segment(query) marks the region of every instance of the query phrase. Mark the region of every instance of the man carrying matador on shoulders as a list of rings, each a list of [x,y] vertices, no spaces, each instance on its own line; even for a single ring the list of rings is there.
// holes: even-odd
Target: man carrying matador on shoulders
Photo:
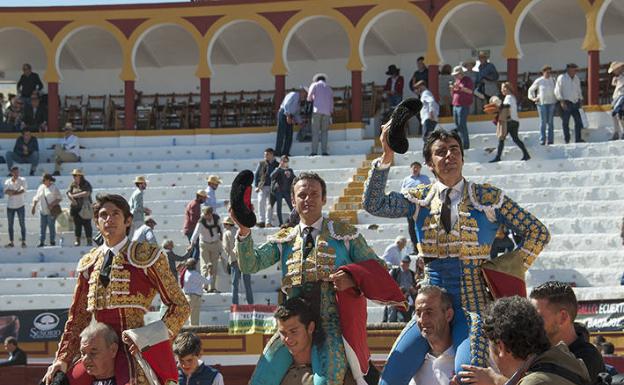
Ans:
[[[540,221],[494,186],[474,183],[463,177],[464,154],[461,140],[457,133],[438,129],[427,138],[423,152],[426,164],[438,180],[430,185],[421,185],[402,193],[385,191],[390,167],[394,159],[394,152],[389,143],[390,124],[383,127],[381,138],[383,155],[374,161],[364,190],[363,205],[365,210],[375,216],[395,218],[408,216],[414,219],[419,251],[425,262],[425,279],[428,284],[445,288],[453,297],[454,318],[452,322],[452,337],[455,350],[455,373],[460,373],[462,363],[486,367],[488,354],[487,343],[483,334],[480,316],[490,301],[492,295],[496,297],[526,292],[523,275],[550,239],[548,230]],[[406,385],[422,365],[429,348],[414,319],[405,327],[392,348],[380,382],[383,385]],[[519,238],[516,249],[509,253],[490,260],[490,249],[500,224],[512,230]]]

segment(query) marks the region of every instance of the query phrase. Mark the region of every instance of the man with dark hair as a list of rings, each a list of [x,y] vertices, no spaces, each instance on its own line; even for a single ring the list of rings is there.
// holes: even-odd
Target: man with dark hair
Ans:
[[[428,69],[425,63],[425,57],[421,56],[417,58],[417,68],[412,77],[409,84],[409,87],[412,92],[416,92],[416,84],[420,81],[425,81],[425,87],[428,83]]]
[[[577,74],[579,66],[574,63],[570,63],[566,65],[566,71],[558,76],[556,81],[554,93],[560,104],[561,110],[561,117],[565,143],[570,143],[570,131],[569,126],[570,118],[573,118],[575,126],[574,134],[576,143],[584,142],[581,135],[581,130],[584,128],[580,112],[582,106],[583,96],[580,79]]]
[[[23,121],[26,126],[27,127],[35,131],[42,132],[47,132],[47,125],[48,113],[46,109],[40,104],[40,97],[35,93],[31,98],[31,104],[25,106],[24,113],[24,119]]]
[[[4,341],[4,347],[9,355],[7,360],[0,362],[0,367],[12,366],[19,365],[27,365],[27,354],[23,350],[18,347],[18,342],[15,337],[9,336]]]
[[[10,172],[14,163],[30,163],[30,176],[34,176],[37,169],[37,165],[39,165],[39,142],[37,141],[37,137],[33,136],[29,128],[25,128],[22,131],[22,135],[18,136],[13,147],[13,151],[7,151],[6,156],[7,166]]]
[[[463,177],[464,154],[461,140],[456,131],[450,132],[440,129],[434,131],[427,140],[424,149],[425,162],[437,179],[435,183],[428,185],[421,185],[403,192],[385,192],[389,169],[394,159],[394,153],[387,143],[389,126],[385,126],[380,139],[383,147],[382,157],[375,160],[365,187],[363,206],[365,210],[374,215],[384,217],[413,217],[419,246],[428,270],[427,280],[429,284],[443,287],[453,296],[455,316],[453,324],[453,344],[456,350],[456,373],[461,369],[461,363],[485,367],[487,355],[481,329],[480,314],[488,304],[490,295],[487,291],[481,265],[490,259],[490,249],[499,225],[504,224],[520,237],[516,250],[500,258],[508,257],[521,272],[513,276],[523,276],[526,268],[530,266],[549,240],[548,230],[540,221],[508,197],[499,189],[490,185],[470,182]],[[423,361],[426,350],[422,335],[414,323],[410,323],[400,335],[391,352],[382,375],[382,384],[400,385],[408,383]],[[515,281],[518,288],[524,283]]]
[[[279,307],[275,313],[279,338],[286,347],[292,356],[293,360],[293,364],[289,368],[280,385],[313,385],[312,358],[312,352],[313,346],[321,347],[324,336],[319,323],[318,317],[313,311],[309,303],[303,299],[295,297],[287,300],[285,304]],[[351,384],[356,385],[350,371],[345,376],[344,385]]]
[[[534,288],[530,294],[531,301],[544,321],[544,327],[551,344],[555,345],[560,342],[564,342],[575,356],[583,361],[587,367],[592,384],[599,384],[598,374],[606,371],[603,359],[599,351],[590,343],[577,334],[574,323],[577,313],[578,305],[574,290],[567,284],[555,281],[549,281]]]
[[[274,151],[271,147],[264,150],[264,159],[258,163],[254,175],[254,184],[257,195],[258,207],[257,205],[258,221],[257,226],[261,228],[264,227],[272,227],[271,221],[272,213],[272,205],[270,204],[271,188],[271,173],[280,165],[274,158]]]
[[[508,378],[507,384],[530,385],[544,384],[561,385],[586,384],[589,380],[587,370],[583,364],[572,355],[564,343],[560,343],[552,347],[544,329],[544,325],[541,317],[527,299],[515,296],[499,299],[491,305],[483,321],[483,332],[488,342],[490,356],[500,371],[502,375]],[[466,378],[470,378],[470,373],[462,373]]]
[[[26,104],[30,104],[32,95],[34,91],[39,91],[43,88],[43,84],[38,74],[32,71],[31,64],[25,63],[22,67],[23,73],[18,81],[16,86],[19,93],[22,99]]]
[[[175,277],[171,273],[167,256],[158,246],[147,243],[130,242],[127,237],[132,221],[129,204],[122,196],[113,194],[97,195],[96,201],[93,205],[94,221],[104,240],[100,247],[93,249],[81,258],[76,269],[78,278],[68,316],[56,356],[46,375],[46,384],[50,383],[55,373],[60,370],[67,373],[71,380],[74,375],[79,382],[82,378],[76,373],[68,370],[79,356],[80,334],[89,324],[93,318],[112,327],[120,338],[124,330],[141,327],[144,323],[144,316],[157,293],[167,308],[162,320],[168,329],[171,336],[176,336],[191,311]],[[138,385],[146,385],[146,378],[134,357],[133,353],[137,352],[137,346],[122,344],[116,354],[115,375],[117,383],[124,384],[130,381]]]
[[[302,172],[294,179],[292,187],[292,202],[300,217],[298,226],[286,228],[267,238],[268,242],[256,247],[250,229],[239,222],[232,209],[229,216],[239,227],[236,242],[239,266],[242,272],[252,274],[276,264],[281,265],[282,277],[281,286],[288,299],[300,297],[307,300],[315,313],[320,314],[320,325],[327,336],[321,347],[312,350],[312,367],[315,385],[342,385],[348,368],[360,383],[368,372],[370,355],[366,339],[366,298],[396,305],[403,303],[403,297],[398,287],[388,274],[384,262],[378,258],[354,226],[325,218],[322,213],[327,193],[325,181],[316,173]],[[264,352],[249,384],[279,385],[290,367],[293,359],[286,346],[279,339],[274,338]]]
[[[173,351],[177,358],[179,365],[178,371],[179,379],[179,385],[223,385],[224,383],[222,374],[217,370],[201,361],[201,340],[196,334],[189,332],[182,332],[175,340],[173,346]]]

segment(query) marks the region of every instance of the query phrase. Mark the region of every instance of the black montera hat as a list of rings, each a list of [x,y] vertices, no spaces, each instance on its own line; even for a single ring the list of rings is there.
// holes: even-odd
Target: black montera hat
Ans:
[[[237,175],[232,183],[230,194],[230,202],[233,214],[237,221],[244,226],[250,228],[255,226],[256,222],[256,217],[253,211],[251,203],[251,188],[254,178],[253,172],[249,170],[243,170]]]
[[[422,102],[416,98],[407,98],[400,103],[393,111],[391,117],[391,123],[388,138],[388,143],[391,149],[397,153],[404,154],[409,148],[406,131],[406,126],[409,119],[413,116],[418,114],[422,107]]]

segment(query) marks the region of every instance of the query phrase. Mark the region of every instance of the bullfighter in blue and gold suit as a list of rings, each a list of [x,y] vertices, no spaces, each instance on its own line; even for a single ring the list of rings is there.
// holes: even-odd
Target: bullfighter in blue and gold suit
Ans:
[[[482,333],[480,315],[490,301],[481,267],[490,257],[490,249],[500,223],[513,230],[520,238],[516,249],[508,256],[517,262],[523,272],[530,266],[549,240],[549,232],[540,221],[508,197],[499,189],[490,185],[473,183],[463,178],[463,149],[459,135],[438,129],[427,140],[424,150],[425,161],[438,180],[431,185],[421,185],[407,191],[384,193],[394,154],[386,142],[388,129],[384,128],[381,137],[384,152],[381,158],[374,161],[365,188],[363,200],[364,209],[373,215],[392,218],[410,216],[414,218],[420,254],[425,260],[425,278],[427,283],[445,288],[454,298],[455,315],[452,324],[453,344],[456,352],[455,373],[459,373],[462,363],[486,367],[488,354],[487,344]],[[400,385],[407,384],[420,367],[429,348],[427,341],[423,338],[414,320],[408,323],[394,344],[383,372],[380,384],[389,385]]]
[[[297,296],[307,299],[319,315],[321,326],[326,338],[322,346],[313,346],[311,363],[315,385],[342,385],[350,369],[357,384],[365,384],[364,375],[368,372],[370,355],[366,342],[366,298],[396,305],[403,304],[404,300],[399,288],[389,276],[383,261],[378,258],[355,227],[348,224],[330,220],[322,216],[322,208],[326,200],[325,182],[317,175],[312,173],[301,173],[293,183],[293,203],[301,218],[300,224],[280,231],[259,247],[255,247],[249,229],[241,225],[231,209],[230,214],[240,227],[237,239],[237,249],[241,271],[245,273],[254,273],[278,263],[282,272],[282,289],[289,298]],[[251,385],[279,385],[293,361],[288,350],[277,334],[267,345],[250,381]]]

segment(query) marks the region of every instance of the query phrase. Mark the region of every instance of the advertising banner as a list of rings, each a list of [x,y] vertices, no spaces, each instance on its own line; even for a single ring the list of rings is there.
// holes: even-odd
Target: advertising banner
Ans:
[[[35,310],[13,311],[0,311],[0,340],[4,340],[7,337],[12,336],[17,338],[19,342],[28,342],[59,341],[69,314],[67,309],[54,309],[52,310]]]

